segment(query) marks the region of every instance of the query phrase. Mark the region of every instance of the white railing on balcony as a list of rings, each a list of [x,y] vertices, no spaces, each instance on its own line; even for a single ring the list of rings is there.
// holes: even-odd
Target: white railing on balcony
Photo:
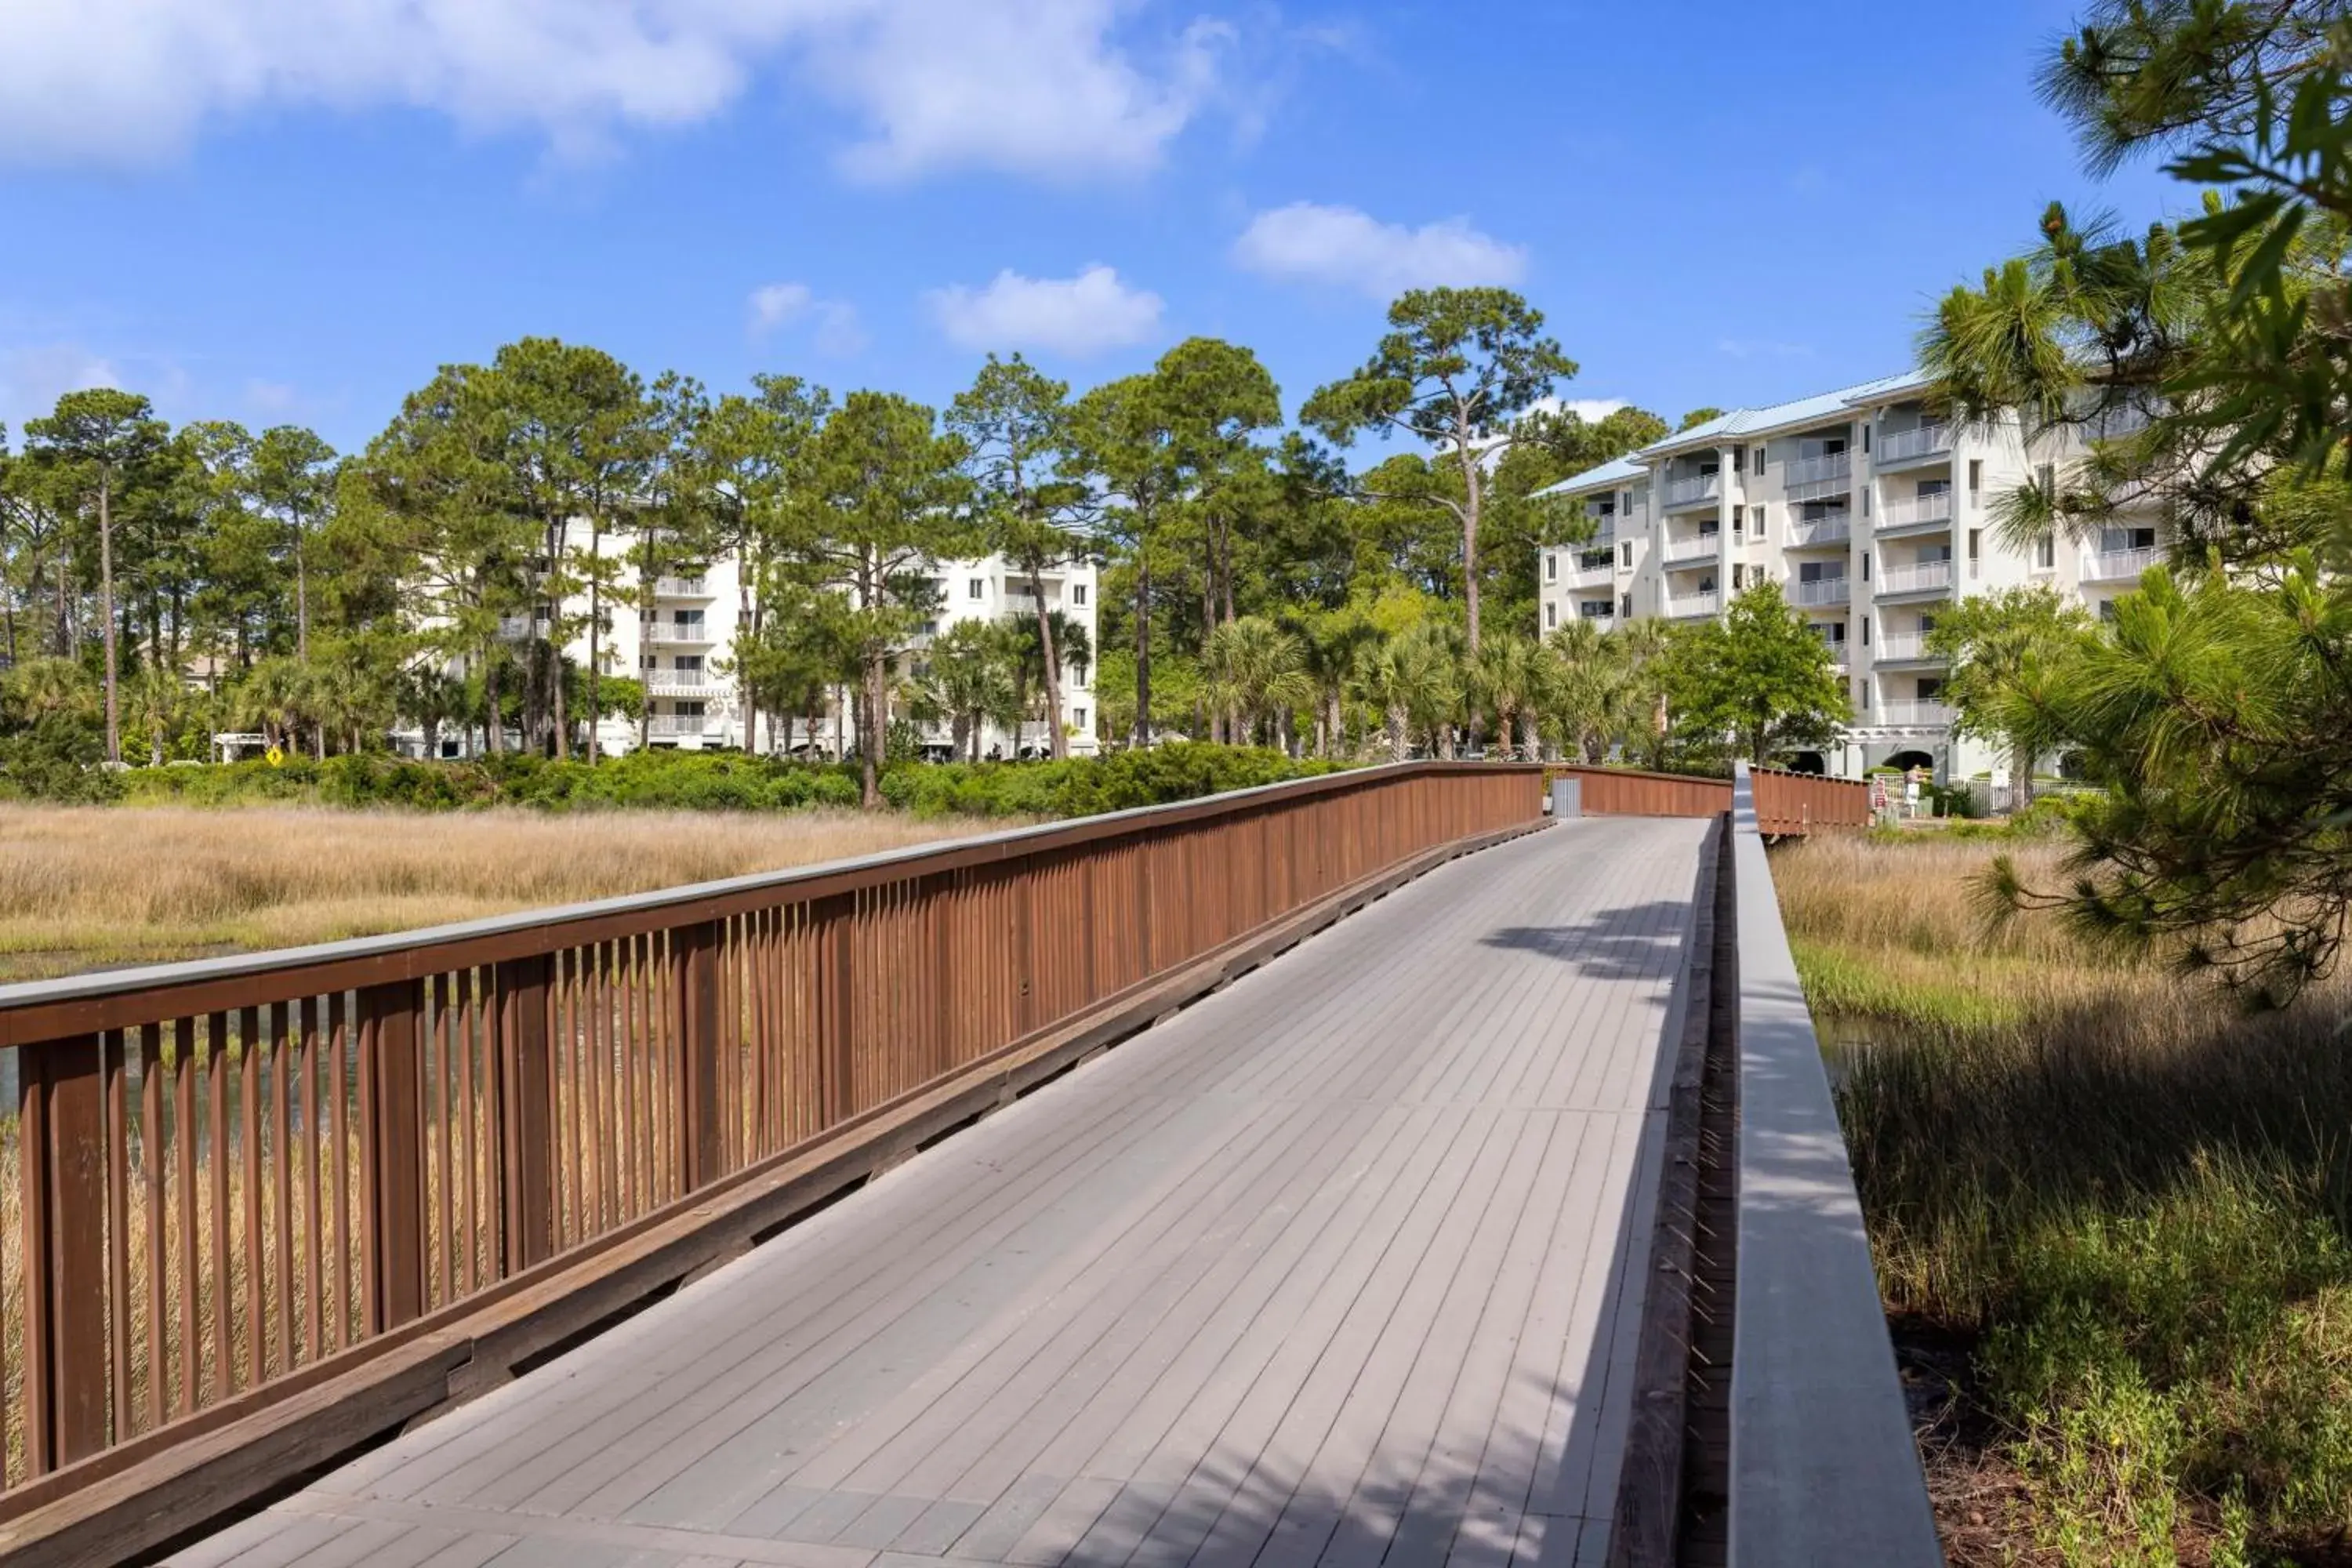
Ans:
[[[1615,620],[1615,608],[1613,605],[1597,610],[1588,610],[1580,605],[1579,618],[1605,629]]]
[[[1034,595],[1024,594],[1013,594],[1005,595],[1004,609],[1009,614],[1024,616],[1034,616],[1038,611],[1039,600]]]
[[[1851,452],[1843,451],[1791,459],[1785,464],[1783,474],[1783,485],[1791,486],[1818,483],[1849,478],[1853,468]]]
[[[1791,521],[1787,545],[1792,548],[1826,544],[1846,541],[1851,537],[1851,513],[1836,512],[1813,519]]]
[[[1664,486],[1664,505],[1670,508],[1691,504],[1719,497],[1721,493],[1721,475],[1717,473],[1678,479],[1668,479]]]
[[[1877,585],[1880,594],[1904,593],[1948,588],[1952,581],[1952,564],[1948,560],[1924,563],[1910,566],[1888,567],[1882,572]]]
[[[1926,700],[1899,700],[1881,703],[1874,721],[1883,724],[1916,726],[1945,725],[1950,722],[1950,710],[1947,705],[1939,701]]]
[[[1572,586],[1590,586],[1611,582],[1613,578],[1615,571],[1613,555],[1602,552],[1593,563],[1588,563],[1581,558],[1572,559],[1563,576],[1565,581]]]
[[[1712,591],[1696,594],[1667,596],[1665,601],[1666,614],[1673,617],[1682,617],[1714,615],[1718,611],[1720,605],[1720,594]]]
[[[667,623],[655,622],[647,627],[645,636],[646,642],[677,647],[709,647],[714,641],[706,623]]]
[[[1950,521],[1953,516],[1953,496],[1948,490],[1907,498],[1897,498],[1885,501],[1877,521],[1877,527],[1884,530],[1921,524]]]
[[[1876,657],[1880,661],[1916,660],[1931,658],[1925,634],[1890,634],[1882,637],[1876,650]]]
[[[1787,585],[1790,603],[1800,605],[1824,605],[1846,604],[1850,601],[1851,583],[1849,578],[1841,576],[1793,581]]]
[[[644,679],[646,688],[658,695],[677,692],[694,693],[718,684],[703,670],[672,670],[646,671]]]
[[[657,578],[655,588],[658,597],[710,597],[707,578],[699,575],[688,576],[664,576]]]
[[[1947,423],[1934,423],[1902,431],[1880,431],[1876,461],[1880,466],[1926,457],[1948,450],[1951,445],[1950,427]]]
[[[698,737],[705,734],[715,721],[712,717],[656,714],[647,718],[648,735],[659,737]]]
[[[2137,581],[2147,570],[2161,563],[2165,553],[2156,547],[2126,550],[2088,552],[2083,556],[2081,576],[2084,581]]]
[[[1677,539],[1669,537],[1663,545],[1662,557],[1667,564],[1709,561],[1719,557],[1720,534],[1706,534],[1692,538]]]
[[[1823,638],[1832,667],[1843,671],[1849,667],[1850,659],[1847,644],[1842,641],[1832,641]]]
[[[534,637],[548,637],[551,631],[551,624],[547,618],[520,616],[508,616],[500,618],[498,636],[503,640],[519,641]]]

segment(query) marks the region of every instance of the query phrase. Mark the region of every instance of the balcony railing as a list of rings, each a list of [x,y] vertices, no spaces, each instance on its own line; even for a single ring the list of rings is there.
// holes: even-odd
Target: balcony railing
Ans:
[[[1851,452],[1843,451],[1791,459],[1784,466],[1783,485],[1791,486],[1815,483],[1850,478],[1852,467]]]
[[[649,735],[656,737],[698,737],[708,733],[717,721],[710,716],[657,715],[649,716],[647,722]]]
[[[1850,664],[1850,657],[1847,644],[1842,641],[1832,642],[1825,638],[1824,642],[1832,667],[1841,670],[1846,669]]]
[[[1846,541],[1851,537],[1851,513],[1836,512],[1811,520],[1793,521],[1790,526],[1788,545],[1794,548],[1825,544]]]
[[[1887,725],[1927,726],[1948,725],[1950,721],[1950,710],[1943,702],[1928,700],[1899,700],[1881,703],[1874,721]]]
[[[1790,602],[1795,605],[1815,606],[1848,604],[1851,596],[1851,579],[1842,576],[1794,581],[1788,584]]]
[[[656,595],[662,597],[700,598],[712,596],[708,585],[708,579],[700,575],[688,576],[663,576],[656,579]]]
[[[1570,585],[1590,586],[1612,581],[1615,573],[1614,555],[1604,552],[1590,563],[1582,558],[1573,559],[1563,574],[1563,580]]]
[[[2147,570],[2161,563],[2165,554],[2160,549],[2150,547],[2118,551],[2099,551],[2085,552],[2082,559],[2081,577],[2085,582],[2137,581]]]
[[[665,646],[694,647],[710,647],[715,641],[707,626],[700,623],[687,624],[656,622],[648,626],[645,635],[645,642]]]
[[[1720,534],[1708,534],[1692,538],[1680,539],[1667,538],[1662,552],[1664,561],[1669,564],[1713,560],[1719,556]]]
[[[1665,482],[1664,504],[1669,508],[1693,504],[1717,498],[1722,494],[1720,473],[1716,473],[1678,479],[1670,479]]]
[[[1948,450],[1951,443],[1950,426],[1944,423],[1922,425],[1913,429],[1890,432],[1881,430],[1876,460],[1880,466],[1923,458]]]
[[[1953,516],[1953,497],[1949,490],[1887,500],[1884,505],[1877,521],[1878,528],[1885,530],[1921,524],[1950,521]]]
[[[1916,565],[1886,568],[1880,575],[1877,586],[1880,594],[1895,594],[1948,588],[1952,582],[1952,565],[1948,560],[1923,563]]]
[[[716,686],[717,682],[709,679],[708,672],[698,670],[661,670],[645,672],[644,682],[648,691],[656,694],[686,693],[692,694]]]
[[[1876,650],[1877,658],[1881,661],[1919,660],[1937,657],[1929,652],[1926,634],[1890,634],[1882,637]]]
[[[1692,617],[1717,614],[1720,606],[1720,595],[1718,592],[1710,591],[1696,594],[1667,596],[1665,603],[1666,614],[1671,617]]]

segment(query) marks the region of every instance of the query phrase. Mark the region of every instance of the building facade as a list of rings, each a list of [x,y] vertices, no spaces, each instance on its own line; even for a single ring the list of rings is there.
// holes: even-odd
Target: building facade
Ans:
[[[1606,629],[1634,619],[1698,620],[1720,615],[1729,598],[1756,581],[1773,580],[1827,646],[1847,686],[1853,716],[1841,745],[1802,763],[1849,777],[1883,764],[1930,766],[1946,780],[1986,774],[2002,784],[2006,761],[1980,742],[1954,737],[1941,694],[1945,668],[1925,647],[1938,613],[1959,597],[2043,583],[2100,612],[2161,556],[2156,526],[2111,528],[2086,547],[2047,536],[2019,551],[2003,542],[1993,511],[2000,495],[2051,477],[2078,451],[2052,439],[2029,447],[2015,418],[1982,429],[1937,420],[1926,405],[1927,379],[1915,374],[1771,406],[1736,410],[1554,486],[1542,493],[1580,501],[1595,530],[1590,542],[1539,552],[1539,613],[1545,636],[1578,616]]]
[[[647,707],[646,742],[652,747],[688,750],[739,749],[769,754],[832,757],[855,754],[857,742],[849,688],[830,692],[821,716],[761,714],[753,735],[731,671],[735,641],[748,624],[751,604],[733,560],[657,578],[650,615],[642,613],[636,582],[625,571],[601,604],[605,628],[597,647],[604,674],[641,678]],[[908,651],[907,674],[918,675],[929,637],[961,621],[1028,618],[1036,607],[1023,573],[1001,557],[936,563],[932,572],[940,606]],[[1082,626],[1089,647],[1097,643],[1097,585],[1096,566],[1077,558],[1042,574],[1045,606]],[[1063,658],[1060,721],[1073,755],[1092,755],[1099,749],[1093,669],[1085,663]],[[1043,718],[1009,728],[989,722],[980,737],[980,754],[1007,759],[1051,754],[1051,734]],[[640,738],[636,721],[615,716],[598,723],[598,743],[607,754],[633,750]],[[920,729],[926,751],[944,759],[953,740],[950,726],[937,723]],[[590,649],[584,628],[565,648],[566,658],[584,668]],[[565,619],[585,627],[590,607],[584,595],[565,605]],[[451,735],[440,742],[444,755],[457,755],[470,741]],[[423,737],[413,731],[394,737],[406,750],[416,751]],[[528,628],[520,618],[512,629],[519,638]]]

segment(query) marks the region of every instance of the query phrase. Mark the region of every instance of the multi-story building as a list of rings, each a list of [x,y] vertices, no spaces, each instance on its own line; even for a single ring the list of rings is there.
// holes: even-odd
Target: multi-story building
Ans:
[[[647,703],[646,742],[651,746],[694,750],[725,747],[810,757],[855,754],[856,737],[848,689],[831,693],[820,717],[761,713],[758,734],[749,734],[739,687],[731,676],[733,645],[745,622],[747,602],[735,562],[725,560],[656,579],[650,616],[641,613],[635,581],[626,576],[603,598],[605,629],[597,647],[604,674],[640,677]],[[1036,609],[1024,575],[1002,558],[940,563],[932,570],[940,609],[917,639],[908,664],[918,665],[930,636],[959,621],[1028,618]],[[1045,605],[1083,627],[1088,646],[1096,643],[1097,583],[1096,566],[1080,557],[1042,574]],[[1074,755],[1098,751],[1093,669],[1064,658],[1060,720]],[[989,723],[980,738],[980,753],[1009,759],[1046,754],[1051,743],[1046,722],[1038,719],[1010,729]],[[608,718],[598,726],[599,746],[609,754],[637,745],[639,728],[632,719]],[[589,607],[584,595],[565,605],[566,619],[583,627],[565,649],[567,658],[583,667],[590,655],[584,628]],[[922,731],[927,749],[945,757],[952,736],[948,725],[934,725]],[[453,736],[441,742],[446,755],[467,742]],[[521,637],[528,626],[518,617],[512,632]],[[414,747],[421,735],[397,737]]]
[[[2087,550],[2045,535],[2021,551],[2004,543],[1992,512],[2001,493],[2051,476],[2075,450],[2050,438],[2030,449],[2016,418],[1981,428],[1939,421],[1926,405],[1927,379],[1915,373],[1775,405],[1732,411],[1554,486],[1543,494],[1580,500],[1595,529],[1589,542],[1539,552],[1539,613],[1546,636],[1578,616],[1606,628],[1641,617],[1688,621],[1721,615],[1728,598],[1756,581],[1773,580],[1826,644],[1848,685],[1853,717],[1840,746],[1801,763],[1850,777],[1880,764],[1931,766],[1943,778],[2001,773],[2006,762],[1979,742],[1955,739],[1940,693],[1946,668],[1925,647],[1939,611],[1958,597],[2038,582],[2079,597],[2101,614],[2160,553],[2155,525],[2110,529]]]

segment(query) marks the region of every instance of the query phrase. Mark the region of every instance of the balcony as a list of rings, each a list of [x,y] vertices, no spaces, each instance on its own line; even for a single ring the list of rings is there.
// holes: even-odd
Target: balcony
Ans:
[[[1722,495],[1721,477],[1718,472],[1683,479],[1667,480],[1664,487],[1663,503],[1665,510],[1672,510],[1716,500]]]
[[[1930,700],[1901,700],[1884,702],[1872,721],[1886,725],[1916,727],[1928,726],[1948,726],[1950,721],[1950,709],[1942,702]]]
[[[1876,658],[1880,663],[1932,660],[1940,662],[1940,656],[1929,652],[1926,635],[1922,633],[1890,634],[1882,637],[1876,650]]]
[[[2082,558],[2080,576],[2084,583],[2126,581],[2137,582],[2147,570],[2162,563],[2165,552],[2158,548],[2148,547],[2130,550],[2086,552]]]
[[[643,682],[647,693],[656,696],[677,696],[695,697],[718,686],[719,682],[705,670],[646,670],[643,674]]]
[[[1783,485],[1790,487],[1850,479],[1852,468],[1852,454],[1847,451],[1841,451],[1792,459],[1784,464]]]
[[[699,648],[714,646],[715,640],[705,623],[664,623],[655,622],[647,627],[643,639],[646,644],[675,647]]]
[[[1787,548],[1806,548],[1842,542],[1851,538],[1851,513],[1839,511],[1811,520],[1791,521]]]
[[[1799,606],[1820,606],[1848,604],[1851,597],[1851,580],[1841,576],[1793,581],[1788,584],[1789,602]]]
[[[499,625],[499,637],[503,641],[522,641],[533,638],[543,638],[551,635],[551,622],[544,616],[507,616],[500,618]]]
[[[1713,590],[1696,594],[1666,596],[1665,614],[1671,618],[1685,618],[1716,615],[1720,609],[1720,595]]]
[[[1615,618],[1615,606],[1612,605],[1597,611],[1588,611],[1580,606],[1578,616],[1579,619],[1601,630],[1608,630],[1613,626]]]
[[[656,579],[656,593],[658,597],[692,599],[709,598],[715,596],[709,586],[707,578],[700,575],[688,576],[663,576]]]
[[[1950,426],[1943,422],[1919,426],[1912,429],[1891,432],[1881,430],[1878,441],[1876,465],[1881,468],[1928,458],[1949,451],[1951,444]]]
[[[1833,641],[1824,638],[1823,642],[1828,653],[1829,662],[1833,668],[1842,672],[1848,669],[1851,661],[1847,644],[1843,641]]]
[[[1693,538],[1676,539],[1669,537],[1662,548],[1662,559],[1668,566],[1714,561],[1719,557],[1720,534],[1705,534]]]
[[[1952,563],[1948,560],[1923,563],[1910,566],[1890,567],[1881,573],[1876,590],[1883,595],[1949,589],[1952,580]]]
[[[647,718],[647,734],[654,738],[698,738],[709,732],[718,721],[714,717],[704,715],[696,716],[656,714]]]
[[[1571,586],[1586,587],[1607,584],[1612,582],[1615,574],[1614,556],[1606,551],[1575,557],[1562,574],[1562,581]]]
[[[1877,520],[1877,529],[1886,531],[1927,524],[1949,524],[1954,515],[1953,496],[1949,490],[1893,500],[1885,502]]]

